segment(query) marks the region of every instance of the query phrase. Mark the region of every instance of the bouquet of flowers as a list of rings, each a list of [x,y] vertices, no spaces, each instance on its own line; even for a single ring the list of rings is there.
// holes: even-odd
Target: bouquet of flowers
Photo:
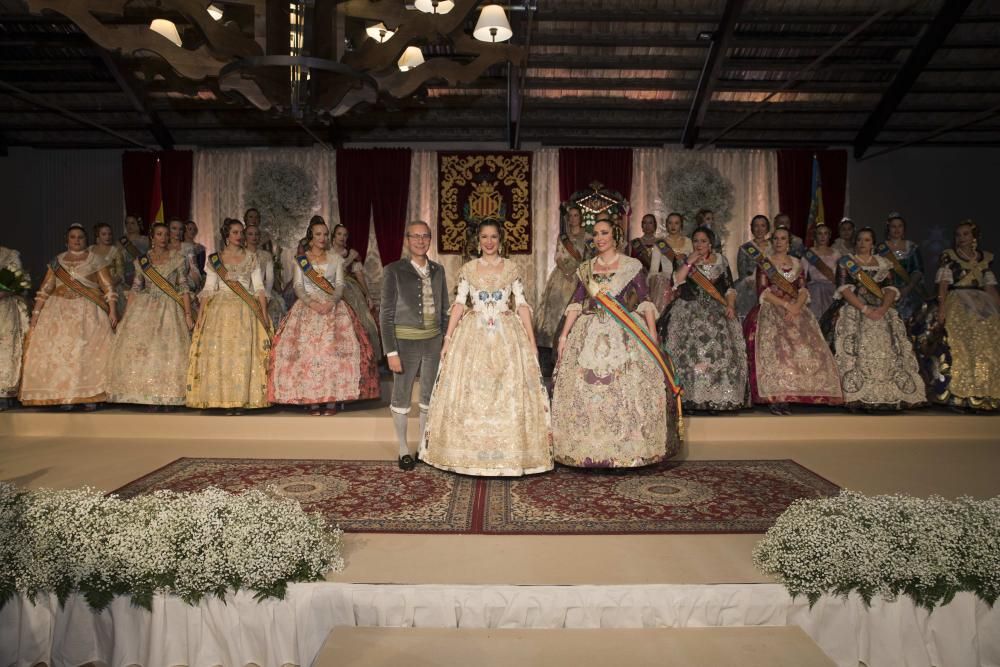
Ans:
[[[0,291],[11,294],[15,296],[22,296],[29,292],[31,288],[31,279],[28,273],[20,269],[1,268],[0,271]]]

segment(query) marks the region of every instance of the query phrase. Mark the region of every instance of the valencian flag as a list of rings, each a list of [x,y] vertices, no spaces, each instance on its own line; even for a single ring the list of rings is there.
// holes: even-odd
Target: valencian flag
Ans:
[[[807,225],[806,236],[806,244],[812,246],[813,234],[816,225],[821,224],[825,224],[825,214],[823,202],[819,158],[814,154],[812,164],[811,191],[811,202]]]
[[[161,161],[157,158],[154,169],[153,181],[150,199],[149,220],[149,224],[156,222],[164,222],[165,220],[163,204],[161,178]]]

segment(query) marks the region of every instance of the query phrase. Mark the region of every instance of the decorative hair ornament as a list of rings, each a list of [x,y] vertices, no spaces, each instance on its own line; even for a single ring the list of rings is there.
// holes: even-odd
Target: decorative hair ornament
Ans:
[[[889,221],[895,219],[905,220],[904,216],[902,216],[899,212],[895,211],[893,211],[889,213],[887,217],[887,221]]]
[[[849,217],[845,216],[843,217],[842,217],[839,224],[848,223],[854,225],[854,221]]]

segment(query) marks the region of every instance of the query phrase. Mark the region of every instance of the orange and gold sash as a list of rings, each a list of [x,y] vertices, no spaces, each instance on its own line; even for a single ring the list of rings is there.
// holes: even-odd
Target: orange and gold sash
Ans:
[[[110,307],[99,291],[84,285],[75,278],[59,263],[58,259],[53,259],[49,266],[49,271],[64,284],[69,288],[83,297],[89,300],[103,310],[106,314],[110,314]]]
[[[165,294],[173,300],[183,309],[185,306],[183,298],[167,280],[156,269],[149,259],[147,255],[141,253],[131,240],[124,236],[119,241],[126,251],[139,262],[139,266],[145,277]]]
[[[256,299],[242,284],[237,281],[227,279],[228,271],[224,265],[218,253],[212,253],[208,258],[211,265],[222,281],[250,307],[251,311],[264,327],[266,331],[271,332],[271,321]]]
[[[911,279],[909,273],[902,265],[895,254],[885,241],[876,246],[876,253],[889,261],[897,275],[908,285]]]
[[[327,294],[333,296],[335,295],[335,289],[326,277],[318,273],[309,261],[306,255],[296,256],[296,260],[303,272],[317,287]]]
[[[749,242],[740,247],[742,250],[756,262],[760,270],[764,271],[770,282],[791,298],[796,298],[798,294],[798,289],[787,280],[776,267],[757,247],[753,242]]]
[[[689,265],[688,278],[709,294],[714,299],[728,309],[729,305],[725,298],[718,290],[709,278],[700,271],[696,265]]]
[[[884,297],[884,292],[875,280],[855,261],[850,256],[846,255],[841,257],[838,263],[863,287],[881,301]]]
[[[651,337],[646,330],[616,297],[601,289],[593,279],[589,271],[580,270],[579,275],[589,294],[598,304],[605,311],[612,317],[613,321],[617,324],[636,340],[649,355],[656,361],[664,375],[667,386],[676,401],[679,421],[679,432],[682,432],[682,414],[681,397],[683,393],[682,387],[677,383],[674,364],[668,354],[662,350]]]

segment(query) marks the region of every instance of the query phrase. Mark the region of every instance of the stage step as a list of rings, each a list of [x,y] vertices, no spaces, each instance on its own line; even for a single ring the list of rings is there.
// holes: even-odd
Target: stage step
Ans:
[[[317,667],[348,665],[359,667],[474,665],[480,667],[590,665],[685,667],[736,665],[743,667],[830,667],[835,665],[799,627],[753,627],[662,629],[462,629],[414,628],[334,628],[313,664]]]
[[[301,408],[282,406],[248,412],[234,418],[210,411],[179,410],[173,413],[147,413],[138,408],[109,407],[95,413],[55,411],[51,409],[16,409],[0,413],[0,437],[142,438],[147,439],[167,438],[236,440],[390,442],[395,440],[392,419],[386,403],[372,401],[348,406],[346,410],[332,417],[313,417]],[[790,416],[774,416],[764,409],[726,415],[685,417],[688,443],[839,441],[849,440],[968,441],[1000,441],[1000,415],[962,415],[931,409],[916,412],[867,415],[850,414],[836,409],[816,410]],[[419,436],[418,408],[415,404],[410,414],[408,430],[411,442]]]

